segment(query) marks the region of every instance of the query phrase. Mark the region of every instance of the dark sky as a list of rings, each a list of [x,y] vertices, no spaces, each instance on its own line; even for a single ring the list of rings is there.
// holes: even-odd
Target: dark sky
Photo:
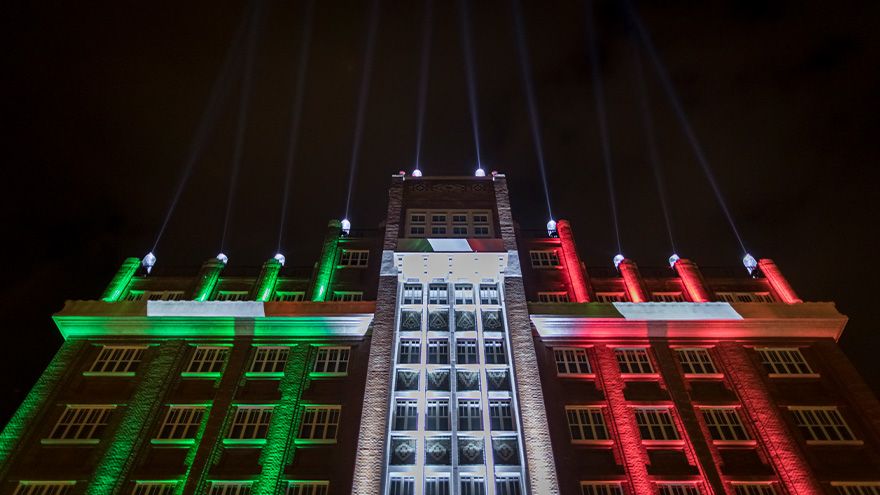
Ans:
[[[0,368],[3,394],[0,421],[17,405],[61,342],[49,317],[68,299],[96,299],[124,256],[141,256],[149,250],[175,188],[210,89],[245,10],[244,2],[10,2],[0,18],[4,52],[2,115],[4,119],[2,285],[0,316],[7,339]],[[634,2],[674,82],[750,252],[775,259],[804,300],[833,301],[851,318],[841,344],[876,389],[880,387],[873,280],[877,279],[875,246],[880,80],[878,2],[764,1],[740,0],[705,2],[667,0]],[[523,9],[555,216],[571,220],[587,264],[607,266],[616,250],[605,183],[587,50],[583,2],[523,1]],[[305,91],[305,102],[284,251],[293,266],[313,263],[327,220],[343,214],[366,26],[367,2],[318,2]],[[251,111],[226,250],[232,264],[255,266],[274,254],[303,4],[268,1],[256,48]],[[389,175],[413,164],[422,2],[384,1],[350,218],[356,227],[373,227],[382,219]],[[516,52],[510,1],[482,0],[471,4],[483,160],[486,167],[509,174],[515,214],[523,228],[539,228],[547,221]],[[624,253],[644,266],[660,266],[670,253],[642,130],[630,40],[618,2],[599,1],[596,19],[601,68],[606,93]],[[738,265],[742,254],[652,72],[648,69],[648,86],[679,252],[705,266]],[[475,164],[456,1],[436,1],[422,167],[426,175],[471,174]],[[233,145],[239,70],[190,182],[157,252],[160,266],[195,266],[218,251]]]

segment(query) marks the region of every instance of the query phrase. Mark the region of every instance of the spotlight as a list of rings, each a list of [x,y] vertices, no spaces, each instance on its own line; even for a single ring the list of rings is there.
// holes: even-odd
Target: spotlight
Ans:
[[[228,263],[228,256],[221,252],[216,257],[217,260],[221,261],[224,265]]]
[[[349,235],[351,227],[351,222],[347,219],[343,219],[341,222],[341,230],[344,235]]]
[[[674,266],[680,259],[679,255],[675,254],[673,254],[668,258],[668,262],[670,266],[670,268],[674,268]]]
[[[141,263],[146,270],[148,275],[150,273],[157,260],[156,256],[150,251],[143,259]]]
[[[613,261],[615,268],[619,268],[620,263],[626,258],[621,254],[618,254],[614,256]]]
[[[748,271],[751,276],[757,267],[757,262],[755,258],[751,255],[747,253],[743,259],[743,264]]]
[[[479,166],[478,165],[478,169],[475,172],[475,176],[478,177],[485,177],[486,174],[484,170]]]
[[[551,218],[547,223],[546,225],[548,236],[553,237],[557,237],[558,232],[557,231],[557,225],[555,221]]]
[[[418,167],[417,168],[416,167],[412,173],[413,178],[414,177],[422,177],[422,173]]]
[[[281,253],[277,253],[273,258],[279,262],[282,266],[285,264],[286,260],[285,256],[282,254]]]

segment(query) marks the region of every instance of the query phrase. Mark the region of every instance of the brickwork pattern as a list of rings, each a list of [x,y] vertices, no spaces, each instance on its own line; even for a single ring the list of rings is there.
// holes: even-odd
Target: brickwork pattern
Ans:
[[[788,428],[778,406],[774,402],[760,373],[740,342],[721,342],[717,347],[722,363],[730,377],[730,381],[743,404],[747,405],[742,411],[754,425],[762,443],[767,447],[769,457],[785,488],[791,495],[811,495],[824,493],[809,466],[793,431]]]
[[[63,382],[66,375],[72,372],[71,363],[75,358],[82,347],[82,342],[67,340],[60,348],[15,413],[0,434],[0,480],[5,479],[6,472],[13,462],[8,462],[22,444],[28,433],[34,431],[33,427],[44,414],[50,403],[50,397],[57,393],[58,387]]]
[[[85,492],[88,495],[109,495],[117,492],[131,467],[135,458],[132,452],[139,452],[147,439],[148,433],[160,408],[166,385],[176,369],[183,344],[181,341],[169,341],[160,345],[156,356],[145,366],[141,367],[143,377],[130,399],[121,412],[122,416],[113,429],[101,443],[99,448],[95,453],[100,457]]]
[[[652,485],[649,480],[646,466],[648,461],[646,452],[641,443],[641,438],[638,426],[633,412],[628,405],[624,393],[626,384],[621,375],[613,349],[603,344],[595,347],[598,371],[597,376],[601,380],[603,389],[609,406],[608,411],[611,417],[610,423],[615,425],[616,440],[626,470],[632,493],[640,494],[649,494],[654,492]]]

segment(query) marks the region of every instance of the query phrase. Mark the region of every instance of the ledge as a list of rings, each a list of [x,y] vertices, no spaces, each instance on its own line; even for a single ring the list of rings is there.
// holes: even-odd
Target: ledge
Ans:
[[[263,438],[259,439],[236,439],[226,438],[222,440],[223,446],[234,446],[253,447],[262,446],[267,443],[267,439]]]
[[[196,444],[195,439],[190,438],[186,439],[159,439],[155,438],[150,440],[151,444],[155,445],[168,446],[190,446]]]
[[[132,377],[136,376],[136,372],[98,372],[86,371],[81,374],[87,377]]]
[[[80,445],[91,446],[99,444],[100,439],[53,439],[45,438],[40,440],[41,445],[54,445],[73,446]]]

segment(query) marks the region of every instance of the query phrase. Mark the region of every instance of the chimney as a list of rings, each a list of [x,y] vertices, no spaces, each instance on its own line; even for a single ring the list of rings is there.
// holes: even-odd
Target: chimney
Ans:
[[[218,258],[210,258],[202,264],[193,293],[192,300],[197,301],[205,301],[210,298],[219,281],[220,275],[226,264],[224,261]]]
[[[138,258],[130,257],[125,259],[115,275],[101,296],[101,300],[107,302],[117,302],[124,294],[126,289],[141,263]]]
[[[773,289],[783,302],[788,304],[801,303],[803,302],[794,291],[773,260],[764,258],[758,261],[758,267]]]
[[[259,302],[266,302],[270,300],[274,292],[280,270],[282,267],[282,263],[276,256],[266,261],[262,266],[261,271],[251,292],[250,299]]]
[[[573,296],[573,301],[580,303],[590,301],[589,292],[589,286],[587,280],[587,276],[578,255],[570,224],[568,220],[559,220],[556,225],[557,230],[561,243],[563,259],[563,264],[569,279],[570,291]]]
[[[320,302],[326,301],[332,279],[333,272],[336,265],[338,241],[342,231],[340,221],[336,220],[331,220],[328,224],[319,261],[316,267],[314,278],[314,284],[312,288],[310,299],[311,301]]]
[[[651,301],[636,263],[629,259],[625,258],[619,263],[618,268],[624,280],[626,290],[631,302],[638,303]]]
[[[713,300],[700,271],[696,263],[688,259],[679,259],[673,266],[681,280],[691,301],[696,302],[709,302]]]

